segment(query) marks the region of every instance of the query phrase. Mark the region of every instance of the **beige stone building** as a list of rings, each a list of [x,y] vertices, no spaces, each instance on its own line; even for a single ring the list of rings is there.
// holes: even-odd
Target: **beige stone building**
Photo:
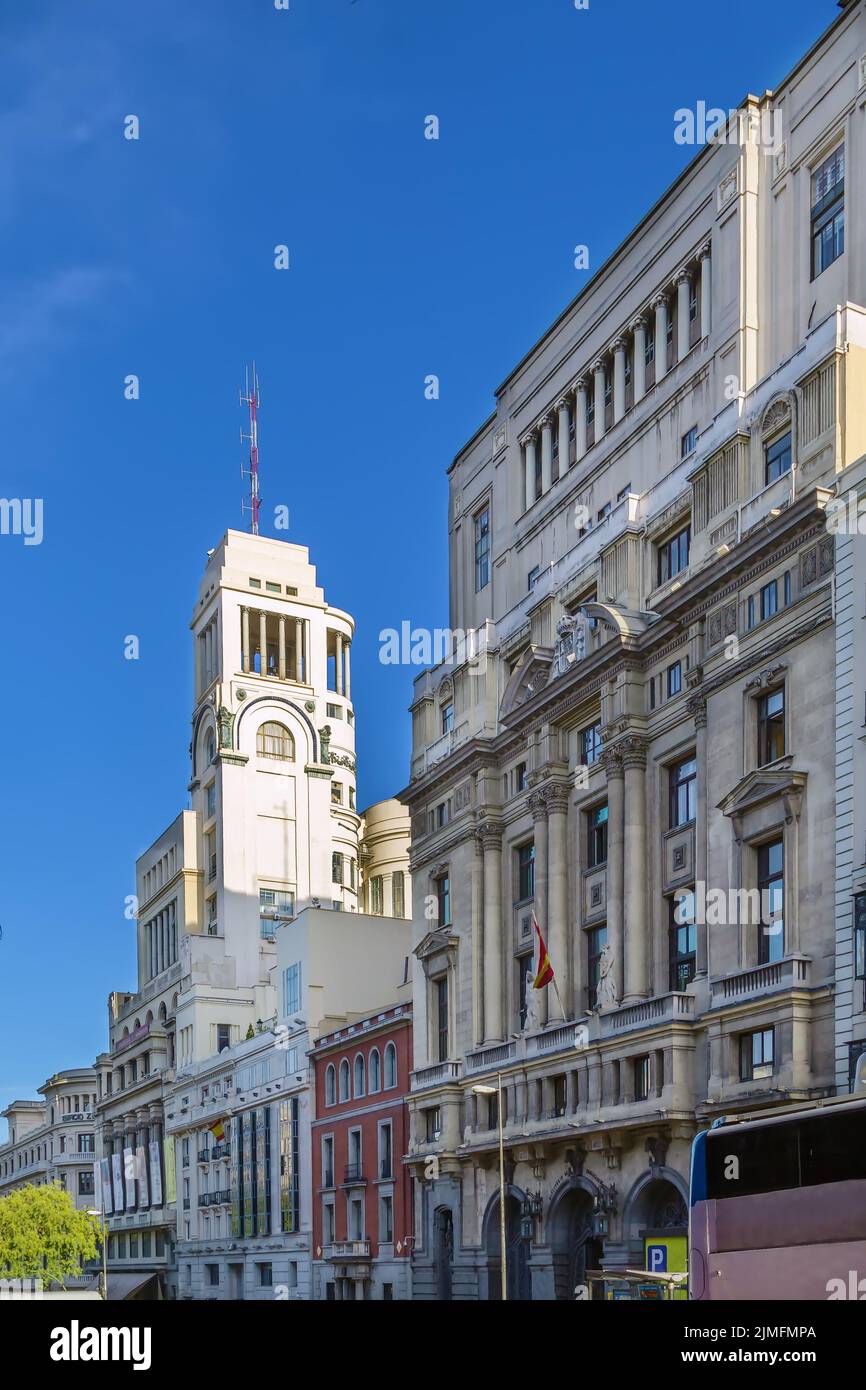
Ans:
[[[7,1124],[7,1138],[0,1146],[0,1197],[21,1186],[57,1183],[70,1195],[78,1209],[86,1210],[94,1205],[94,1187],[96,1074],[92,1068],[73,1068],[52,1075],[39,1090],[40,1100],[16,1100],[1,1113]]]
[[[866,99],[866,6],[850,2],[776,91],[744,98],[722,139],[706,146],[496,391],[496,409],[450,466],[450,627],[483,633],[474,655],[427,670],[414,685],[412,780],[402,796],[412,814],[415,975],[411,1166],[417,1179],[414,1297],[499,1297],[498,1077],[503,1084],[509,1296],[569,1299],[591,1269],[645,1268],[649,1246],[663,1246],[672,1269],[684,1257],[689,1148],[694,1132],[722,1112],[830,1093],[834,1086],[834,542],[824,516],[839,474],[866,452],[866,237],[863,224]],[[559,990],[533,991],[534,914],[546,939]]]

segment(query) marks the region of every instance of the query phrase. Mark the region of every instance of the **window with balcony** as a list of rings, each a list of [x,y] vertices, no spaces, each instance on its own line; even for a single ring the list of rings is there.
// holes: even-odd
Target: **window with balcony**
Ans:
[[[650,1059],[648,1055],[633,1058],[634,1101],[644,1101],[648,1099],[650,1092]]]
[[[474,522],[475,585],[476,592],[483,590],[489,582],[490,572],[490,516],[489,507],[485,507],[475,515]]]
[[[748,1081],[772,1078],[775,1058],[774,1039],[774,1029],[770,1028],[740,1035],[740,1081]]]
[[[669,770],[669,825],[671,829],[682,827],[695,819],[697,796],[697,762],[693,757],[672,766]]]
[[[602,866],[607,862],[608,845],[608,807],[606,803],[588,812],[588,868],[596,868]]]
[[[845,213],[844,204],[845,182],[845,161],[844,144],[840,146],[813,171],[811,183],[811,244],[812,280],[816,278],[845,252]]]
[[[784,954],[784,846],[783,837],[758,847],[758,885],[761,903],[758,950],[758,964],[768,964],[781,959]]]
[[[790,472],[792,465],[792,439],[791,432],[789,431],[765,446],[765,485],[769,485],[778,478]]]
[[[364,1240],[363,1201],[361,1197],[351,1196],[348,1202],[348,1239],[354,1241]]]
[[[600,961],[602,952],[607,940],[607,926],[601,926],[586,931],[587,949],[587,1007],[593,1010],[596,1006],[596,997],[600,976]]]
[[[785,752],[785,700],[784,687],[764,695],[758,701],[758,718],[757,722],[758,738],[758,766],[764,766],[784,756]]]
[[[695,977],[696,967],[697,928],[695,921],[695,897],[693,889],[680,891],[669,903],[670,916],[669,929],[669,990],[676,992],[684,992]]]
[[[443,1062],[447,1060],[449,1055],[449,1033],[448,1012],[449,1008],[448,989],[448,978],[447,974],[433,982],[435,1009],[434,1015],[436,1022],[436,1055],[438,1061]]]

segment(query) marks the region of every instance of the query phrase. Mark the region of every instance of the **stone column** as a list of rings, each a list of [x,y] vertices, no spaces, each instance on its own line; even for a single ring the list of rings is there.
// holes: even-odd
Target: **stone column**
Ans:
[[[280,680],[286,680],[286,616],[280,615],[278,620],[279,638],[278,665],[278,674]]]
[[[343,645],[343,638],[341,633],[335,632],[335,687],[336,691],[339,695],[343,695],[342,665]]]
[[[574,384],[574,462],[578,464],[586,452],[586,378],[581,376]]]
[[[648,997],[647,964],[647,917],[648,883],[646,809],[646,746],[644,738],[627,737],[621,746],[623,758],[625,802],[624,819],[625,848],[624,913],[625,935],[625,1003],[635,1003]]]
[[[304,678],[304,620],[296,617],[295,622],[295,678],[298,683],[302,682]]]
[[[558,415],[559,467],[559,477],[563,477],[568,470],[570,461],[570,424],[569,403],[567,398],[563,397],[557,403]]]
[[[267,615],[265,611],[259,612],[260,642],[260,673],[263,677],[267,675]]]
[[[549,491],[552,484],[552,419],[551,415],[546,415],[541,422],[542,437],[541,446],[542,479],[541,486],[543,495]]]
[[[525,477],[524,481],[525,489],[525,510],[529,510],[536,500],[535,489],[536,455],[536,439],[534,433],[529,433],[523,441],[525,452]]]
[[[699,884],[706,885],[708,866],[708,839],[707,730],[707,711],[705,697],[695,694],[688,702],[688,709],[694,715],[696,737],[697,788],[695,828],[695,882],[698,900],[700,900]],[[696,925],[696,975],[702,977],[708,974],[708,953],[706,920]]]
[[[351,684],[350,657],[351,643],[346,642],[344,649],[344,674],[345,678],[344,682],[345,688],[344,693],[347,701],[351,701]]]
[[[711,245],[708,241],[702,248],[700,254],[701,278],[701,332],[702,338],[708,338],[712,325],[712,272]]]
[[[624,863],[624,771],[620,754],[616,750],[603,755],[607,777],[608,807],[607,919],[608,940],[614,959],[614,974],[617,1002],[622,1001],[624,976],[623,961]]]
[[[687,269],[683,268],[677,275],[677,357],[678,362],[683,361],[690,351],[689,332],[689,315],[691,284],[691,277]]]
[[[614,423],[618,423],[624,417],[626,406],[626,387],[625,376],[626,354],[626,344],[624,338],[618,338],[613,344],[614,356],[614,386],[613,391]]]
[[[484,1042],[503,1041],[505,1034],[503,1021],[502,916],[501,884],[502,864],[502,823],[495,821],[485,821],[478,832],[483,852],[483,874],[484,896],[483,918],[484,930],[483,975],[484,1010]]]
[[[652,306],[655,312],[655,380],[657,385],[667,373],[667,337],[668,303],[666,295],[660,293],[652,300]]]
[[[548,901],[548,839],[547,802],[544,792],[535,790],[527,801],[534,820],[535,872],[535,891],[534,895],[535,913],[542,935],[550,948],[550,931]],[[549,1018],[549,994],[553,994],[552,988],[546,987],[544,991],[538,991],[538,1011],[539,1021],[543,1026]]]
[[[599,359],[593,365],[594,383],[595,431],[595,442],[597,443],[604,437],[605,431],[605,365],[603,360]]]
[[[638,404],[646,392],[646,344],[647,324],[645,318],[639,316],[630,324],[634,336],[633,359],[633,373],[634,405]]]
[[[245,607],[242,610],[242,672],[247,673],[251,670],[250,655],[250,616],[249,609]]]
[[[567,852],[567,822],[568,790],[566,786],[555,784],[546,789],[548,816],[548,872],[549,934],[546,938],[562,1004],[570,1018],[573,1014],[570,1001],[567,888],[568,861]],[[559,1020],[564,1017],[555,989],[549,992],[548,1019]]]

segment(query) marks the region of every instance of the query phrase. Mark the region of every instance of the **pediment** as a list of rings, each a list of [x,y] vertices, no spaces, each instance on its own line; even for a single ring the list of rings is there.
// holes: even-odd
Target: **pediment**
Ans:
[[[785,820],[789,821],[799,814],[799,804],[807,779],[807,773],[796,771],[790,764],[792,759],[784,759],[772,767],[755,770],[743,777],[719,804],[717,808],[725,815],[732,818],[740,818],[748,812],[769,802],[779,800],[785,802]]]
[[[551,648],[534,645],[530,645],[522,655],[510,677],[505,689],[500,707],[500,717],[503,717],[542,691],[550,680],[554,652]]]
[[[444,951],[452,951],[456,949],[457,941],[451,928],[443,927],[430,932],[426,935],[414,950],[414,953],[419,960],[424,961]]]

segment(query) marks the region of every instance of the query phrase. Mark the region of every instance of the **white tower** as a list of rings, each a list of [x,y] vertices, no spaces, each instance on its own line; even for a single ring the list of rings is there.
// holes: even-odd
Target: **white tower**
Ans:
[[[213,994],[213,1010],[178,1010],[178,1063],[182,1066],[214,1052],[212,1030],[232,1013],[237,1019],[219,1041],[234,1042],[259,1010],[275,1011],[270,976],[276,957],[273,936],[278,924],[311,903],[348,911],[358,909],[358,816],[355,803],[355,735],[350,678],[351,616],[328,606],[305,547],[230,530],[209,557],[192,621],[195,662],[195,701],[192,724],[192,807],[201,833],[200,858],[203,882],[201,935],[212,939],[212,949],[192,952],[203,957],[195,996]],[[247,990],[254,992],[255,1002],[243,1009]]]

